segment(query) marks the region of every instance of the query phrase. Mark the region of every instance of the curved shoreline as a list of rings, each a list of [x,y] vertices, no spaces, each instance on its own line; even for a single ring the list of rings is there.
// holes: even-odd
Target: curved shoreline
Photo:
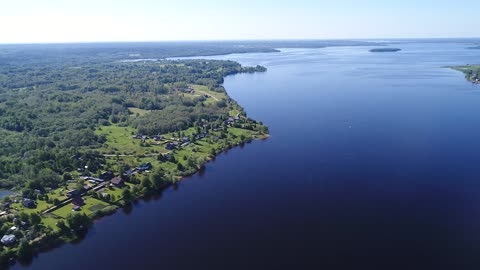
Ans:
[[[220,150],[215,152],[215,155],[211,155],[195,168],[195,170],[187,171],[184,174],[171,178],[171,181],[165,181],[158,187],[152,187],[148,190],[128,199],[122,198],[114,202],[109,202],[108,206],[101,210],[96,211],[91,218],[91,225],[102,218],[115,214],[120,209],[130,206],[132,202],[146,199],[152,196],[159,195],[169,187],[179,182],[200,172],[205,166],[205,165],[213,160],[218,156],[230,150],[249,143],[256,140],[267,140],[270,136],[267,129],[267,133],[254,135],[251,137],[246,137],[239,142],[230,145]],[[66,232],[62,229],[58,230],[54,230],[37,238],[30,241],[30,255],[24,258],[20,258],[15,254],[10,254],[8,261],[8,265],[13,265],[17,260],[23,264],[31,264],[40,253],[47,252],[53,249],[58,248],[67,243],[73,243],[81,241],[88,233],[90,225],[77,232]],[[46,212],[42,211],[41,217],[55,210],[71,205],[69,200],[61,202],[60,206],[51,211]],[[267,71],[263,67],[257,66],[255,69],[261,72]],[[228,98],[236,104],[239,104],[230,97],[225,88],[225,93]],[[253,68],[246,68],[247,73],[252,73]],[[86,190],[80,197],[88,196]],[[7,217],[12,214],[8,214],[3,217]],[[107,186],[99,187],[102,188],[107,188]],[[235,74],[230,74],[225,77]]]

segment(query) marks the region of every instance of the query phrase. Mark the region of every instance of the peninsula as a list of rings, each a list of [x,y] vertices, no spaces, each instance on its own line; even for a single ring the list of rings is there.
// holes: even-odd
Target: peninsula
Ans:
[[[40,57],[51,52],[47,49],[35,50],[22,54],[4,51],[0,72],[0,133],[2,137],[0,144],[0,189],[13,189],[13,195],[5,196],[0,202],[0,265],[4,266],[17,260],[28,261],[35,254],[56,245],[81,239],[91,225],[93,220],[112,213],[134,200],[160,192],[166,187],[196,172],[219,153],[235,146],[268,136],[268,128],[260,122],[250,118],[242,107],[231,99],[222,85],[225,76],[241,73],[266,72],[263,66],[245,67],[231,61],[193,60],[173,60],[126,62],[112,60],[112,54],[105,54],[97,47],[70,51],[66,58]]]
[[[465,74],[466,79],[471,82],[476,84],[480,84],[480,65],[466,65],[464,66],[459,66],[451,67],[451,68],[459,71]]]

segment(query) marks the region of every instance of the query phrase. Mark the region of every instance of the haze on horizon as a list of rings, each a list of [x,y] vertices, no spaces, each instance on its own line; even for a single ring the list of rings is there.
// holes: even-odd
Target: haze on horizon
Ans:
[[[470,0],[449,1],[445,0],[394,1],[368,0],[359,1],[349,0],[324,1],[302,0],[295,1],[273,0],[254,1],[250,0],[231,2],[216,0],[195,1],[191,0],[139,0],[135,1],[123,0],[17,0],[13,1],[3,0],[0,16],[0,43],[39,43],[72,42],[146,41],[199,40],[283,39],[363,39],[386,38],[436,38],[479,37],[480,22],[477,18],[477,12],[480,8],[480,1]]]

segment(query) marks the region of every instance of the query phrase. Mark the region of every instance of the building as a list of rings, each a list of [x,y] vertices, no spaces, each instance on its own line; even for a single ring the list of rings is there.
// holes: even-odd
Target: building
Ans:
[[[166,148],[168,150],[174,150],[177,146],[177,144],[175,143],[167,143]]]
[[[96,184],[105,182],[105,180],[103,179],[91,177],[85,177],[82,179],[87,180],[92,183],[95,183]]]
[[[125,181],[120,177],[116,177],[111,180],[111,184],[115,186],[116,187],[120,188],[124,186],[125,185]]]
[[[75,206],[81,207],[81,206],[85,205],[85,202],[83,198],[79,196],[72,198],[72,204]]]
[[[125,171],[124,175],[130,176],[136,174],[137,172],[137,170],[135,169],[130,169],[126,171]]]
[[[136,169],[136,170],[141,171],[151,170],[153,167],[151,163],[146,163],[139,165]]]
[[[68,191],[66,195],[66,196],[70,198],[73,197],[78,196],[82,193],[79,190],[75,189],[74,190]]]
[[[16,243],[17,240],[15,235],[11,234],[7,235],[5,235],[1,238],[0,242],[5,245],[10,246]]]
[[[24,198],[22,202],[22,205],[27,208],[35,208],[36,206],[35,201],[32,200],[27,198]]]
[[[106,171],[108,172],[103,172],[100,176],[99,178],[106,181],[110,180],[115,177],[114,173],[111,171]]]

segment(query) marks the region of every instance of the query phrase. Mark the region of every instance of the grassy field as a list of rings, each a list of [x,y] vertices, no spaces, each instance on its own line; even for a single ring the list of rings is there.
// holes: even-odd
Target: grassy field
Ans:
[[[81,207],[81,212],[86,213],[84,214],[90,215],[96,210],[102,209],[107,206],[108,206],[108,204],[104,202],[94,198],[86,196],[87,197],[83,197],[84,201],[85,201],[85,205]],[[69,214],[73,212],[72,207],[73,209],[73,204],[69,204],[56,210],[51,213],[54,215],[62,218],[66,218]]]
[[[132,114],[131,116],[142,116],[150,112],[151,112],[151,111],[138,108],[132,107],[130,107],[129,110]]]
[[[199,85],[190,85],[195,91],[198,94],[206,94],[210,96],[212,96],[204,102],[206,105],[212,104],[216,104],[215,103],[221,100],[227,99],[227,95],[225,93],[221,93],[210,90],[207,86]]]

